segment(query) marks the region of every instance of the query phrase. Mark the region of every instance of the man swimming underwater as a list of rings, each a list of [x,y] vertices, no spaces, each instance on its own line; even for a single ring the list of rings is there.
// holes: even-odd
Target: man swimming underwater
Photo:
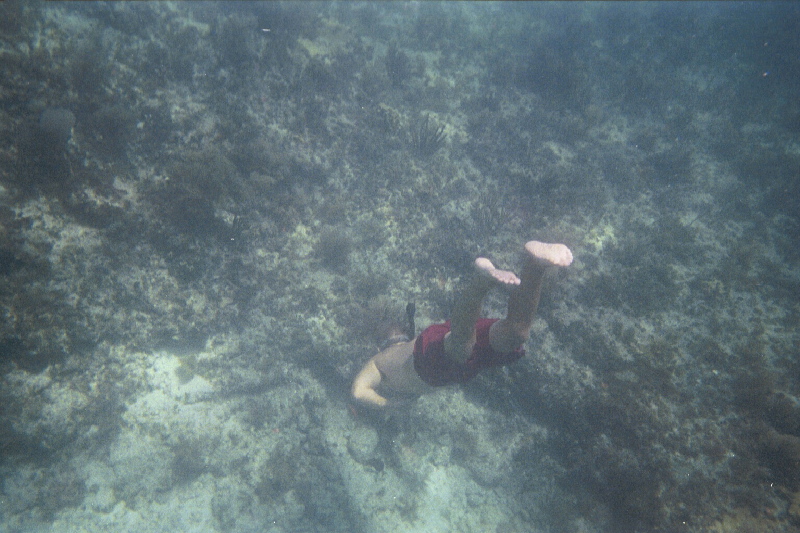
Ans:
[[[434,387],[465,382],[473,378],[481,369],[513,363],[526,354],[521,347],[528,338],[539,300],[543,279],[548,267],[566,267],[572,263],[573,257],[568,247],[562,244],[529,241],[525,246],[525,263],[519,278],[513,272],[497,269],[487,258],[479,257],[474,262],[476,275],[457,302],[451,321],[431,325],[414,339],[392,344],[370,359],[355,378],[351,391],[354,398],[365,405],[385,407],[389,400],[378,392],[398,394],[402,396],[417,395],[431,391]],[[489,290],[496,286],[512,286],[505,319],[479,318],[483,301]]]

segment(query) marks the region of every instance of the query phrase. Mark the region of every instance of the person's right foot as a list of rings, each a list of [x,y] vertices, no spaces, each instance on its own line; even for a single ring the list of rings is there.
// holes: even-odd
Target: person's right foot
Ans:
[[[566,245],[558,243],[545,243],[537,241],[530,241],[525,244],[525,249],[532,259],[540,264],[550,266],[558,266],[565,267],[570,265],[573,260],[573,256],[570,250]]]

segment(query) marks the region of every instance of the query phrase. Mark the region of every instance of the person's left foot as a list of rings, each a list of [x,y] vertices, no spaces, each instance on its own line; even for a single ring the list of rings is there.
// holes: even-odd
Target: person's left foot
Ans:
[[[480,257],[476,259],[474,264],[477,272],[487,279],[506,285],[520,285],[520,280],[512,271],[501,270],[496,268],[488,258]]]

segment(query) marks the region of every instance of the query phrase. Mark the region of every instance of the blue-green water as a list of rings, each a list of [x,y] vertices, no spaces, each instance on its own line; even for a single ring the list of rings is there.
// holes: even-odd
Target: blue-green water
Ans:
[[[800,531],[800,254],[800,9],[791,3],[78,3],[5,2],[0,7],[0,531],[279,532],[497,532]],[[531,239],[565,242],[576,262],[549,275],[524,360],[381,412],[352,403],[349,384],[410,300],[416,302],[418,330],[446,318],[476,256],[486,255],[502,268],[520,269],[522,244]],[[485,316],[502,317],[506,296],[498,291],[485,304]]]

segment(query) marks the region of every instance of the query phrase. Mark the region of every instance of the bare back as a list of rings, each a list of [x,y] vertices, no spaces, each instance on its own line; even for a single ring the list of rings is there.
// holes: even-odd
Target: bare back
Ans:
[[[414,340],[390,346],[375,356],[373,360],[381,375],[381,386],[396,392],[408,394],[422,394],[431,388],[421,380],[414,369],[413,360]]]

